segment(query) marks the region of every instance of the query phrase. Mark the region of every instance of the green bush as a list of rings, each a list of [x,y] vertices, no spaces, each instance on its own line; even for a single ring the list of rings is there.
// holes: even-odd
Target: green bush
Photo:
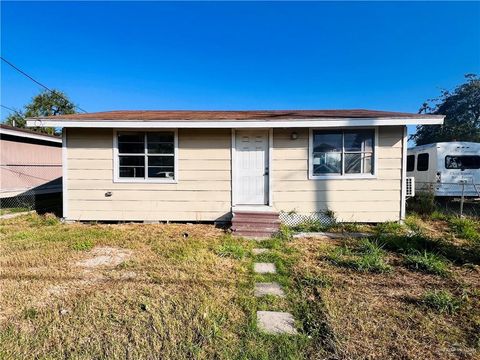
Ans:
[[[435,290],[433,291],[428,291],[423,295],[422,299],[422,303],[431,308],[432,308],[441,313],[445,313],[452,314],[456,312],[460,309],[462,304],[462,300],[457,298],[448,291],[440,290]]]
[[[436,209],[435,198],[433,191],[423,191],[417,193],[414,198],[409,201],[408,204],[409,208],[415,212],[422,215],[429,215],[433,213]]]
[[[434,253],[428,252],[425,250],[422,252],[417,250],[413,250],[405,256],[405,260],[408,265],[416,270],[438,275],[442,276],[446,276],[449,274],[447,261],[442,257]]]

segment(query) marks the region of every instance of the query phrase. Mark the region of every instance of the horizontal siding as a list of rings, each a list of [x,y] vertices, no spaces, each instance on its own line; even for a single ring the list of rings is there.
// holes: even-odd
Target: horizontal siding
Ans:
[[[229,180],[231,176],[229,175],[231,174],[230,170],[197,170],[199,171],[191,170],[178,170],[178,180],[188,179],[191,180],[201,181],[203,180],[208,181],[212,179],[221,180]],[[75,180],[107,180],[113,178],[113,173],[112,169],[92,169],[88,170],[73,169],[69,169],[67,175],[68,179]],[[180,160],[179,165],[180,169],[185,167]],[[163,185],[159,184],[155,184],[161,186]],[[152,186],[152,189],[156,188]]]
[[[137,220],[210,221],[222,219],[230,212],[231,204],[230,158],[231,154],[231,132],[227,129],[202,130],[198,129],[179,130],[179,161],[178,182],[173,184],[135,183],[113,183],[113,129],[70,129],[67,133],[68,155],[67,179],[69,210],[69,218],[79,220]],[[112,197],[106,197],[105,192],[112,192]]]
[[[95,189],[108,191],[115,190],[148,191],[156,192],[183,191],[203,191],[212,192],[212,186],[217,190],[214,191],[230,191],[231,187],[231,183],[230,180],[217,180],[213,179],[208,181],[188,180],[182,180],[177,183],[165,184],[161,184],[161,186],[151,186],[159,184],[137,183],[138,184],[125,183],[112,183],[111,179],[107,180],[69,180],[68,182],[69,190],[90,190]]]
[[[206,211],[204,210],[196,212],[192,211],[161,211],[157,210],[153,211],[137,211],[124,209],[126,210],[120,210],[110,211],[109,215],[113,220],[118,221],[170,221],[228,221],[231,217],[229,212],[217,211]],[[82,209],[84,210],[74,211],[75,219],[81,221],[102,221],[106,220],[106,212],[103,210],[87,209],[89,210]]]
[[[69,218],[79,220],[113,220],[126,221],[133,220],[207,221],[228,219],[231,203],[231,133],[229,129],[179,129],[179,177],[177,183],[154,184],[150,183],[113,183],[113,131],[109,129],[68,129],[68,182]],[[344,221],[372,222],[398,220],[400,209],[402,127],[387,127],[379,129],[377,160],[378,170],[376,179],[308,180],[308,129],[287,130],[275,128],[272,155],[272,195],[274,207],[278,210],[295,211],[306,214],[327,209],[334,211],[338,219]],[[297,132],[298,139],[290,140],[291,131]],[[106,197],[105,192],[112,192],[112,197]]]
[[[346,221],[372,222],[398,220],[400,214],[402,138],[402,127],[381,127],[378,132],[377,157],[377,176],[373,179],[354,179],[308,180],[308,173],[309,147],[308,129],[274,129],[274,147],[272,153],[272,172],[273,203],[276,209],[287,211],[294,210],[299,213],[307,214],[328,209],[334,211],[339,220]],[[297,139],[291,140],[291,134],[294,130],[298,134]]]

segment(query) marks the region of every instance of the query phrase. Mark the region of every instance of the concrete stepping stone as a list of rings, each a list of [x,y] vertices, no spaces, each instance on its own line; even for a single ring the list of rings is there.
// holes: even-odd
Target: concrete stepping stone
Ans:
[[[267,274],[271,273],[272,274],[276,273],[276,268],[274,263],[254,263],[254,272],[260,274]]]
[[[281,297],[285,297],[285,294],[283,290],[279,284],[275,282],[271,282],[269,283],[256,283],[254,293],[256,297],[259,297],[267,295],[271,295]]]
[[[257,311],[257,324],[260,331],[270,334],[287,334],[294,335],[298,333],[295,327],[295,322],[293,316],[289,313],[284,312],[266,311]]]
[[[357,232],[352,232],[348,233],[348,232],[343,233],[321,232],[301,232],[292,236],[294,237],[292,238],[322,238],[327,237],[333,239],[356,238],[366,238],[371,237],[374,235],[372,234]]]
[[[270,250],[263,248],[254,248],[253,247],[252,252],[255,255],[259,255],[267,252]]]

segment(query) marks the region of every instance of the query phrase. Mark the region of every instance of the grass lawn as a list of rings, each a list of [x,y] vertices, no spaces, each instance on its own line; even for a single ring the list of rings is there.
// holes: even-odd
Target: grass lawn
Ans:
[[[375,235],[370,239],[291,239],[288,234],[260,243],[234,238],[210,225],[146,225],[136,224],[114,225],[62,224],[53,216],[28,215],[0,222],[0,358],[151,359],[248,359],[429,358],[474,359],[480,356],[480,225],[476,220],[460,220],[437,214],[430,220],[410,216],[406,226],[389,224],[363,229]],[[296,318],[300,336],[271,336],[260,333],[256,327],[256,310],[278,310],[291,312]],[[253,295],[254,282],[272,280],[279,282],[288,294],[286,298],[266,297],[257,300]],[[256,275],[252,272],[254,259],[260,262],[275,262],[278,271],[276,275]],[[269,247],[271,252],[254,257],[251,252],[252,247]]]

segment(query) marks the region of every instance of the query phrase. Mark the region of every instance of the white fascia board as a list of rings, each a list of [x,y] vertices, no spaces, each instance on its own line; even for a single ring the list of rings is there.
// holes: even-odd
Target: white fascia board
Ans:
[[[21,131],[18,131],[11,129],[0,128],[0,134],[5,135],[9,135],[24,138],[28,138],[32,139],[45,141],[58,143],[62,143],[62,139],[60,138],[56,138],[39,134],[34,134]]]
[[[80,120],[80,121],[64,119],[31,119],[27,120],[27,127],[62,127],[85,128],[299,128],[322,127],[394,126],[403,125],[434,125],[443,124],[443,117],[434,117],[430,118],[330,118],[308,119],[289,119],[269,121],[259,119],[257,120],[220,121],[204,120],[163,120],[159,121],[151,120],[124,120],[120,121],[116,120]]]

